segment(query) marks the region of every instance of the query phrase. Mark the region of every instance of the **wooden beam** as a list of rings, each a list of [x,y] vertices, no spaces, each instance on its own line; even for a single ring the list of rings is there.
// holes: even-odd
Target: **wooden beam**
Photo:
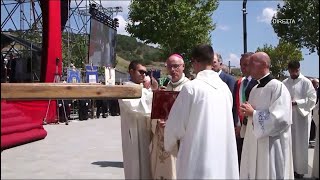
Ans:
[[[32,100],[41,99],[97,99],[104,98],[127,99],[140,98],[142,94],[142,87],[133,85],[120,85],[108,86],[99,84],[77,83],[1,83],[1,99],[16,99],[23,100],[28,99]]]

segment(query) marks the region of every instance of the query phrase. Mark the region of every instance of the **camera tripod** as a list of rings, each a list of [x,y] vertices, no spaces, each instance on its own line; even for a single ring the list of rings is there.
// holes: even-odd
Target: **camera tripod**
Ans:
[[[61,81],[61,77],[58,72],[58,68],[59,58],[57,58],[56,61],[56,68],[55,72],[54,79],[53,83],[60,83]],[[46,114],[43,120],[43,124],[46,125],[47,123],[46,119],[47,121],[48,112],[50,107],[51,101],[51,100],[50,98],[48,104]],[[65,120],[65,124],[68,125],[68,119],[66,114],[66,110],[64,102],[64,100],[62,100],[62,104]],[[59,119],[60,117],[59,112],[59,108],[58,110],[58,119],[57,123],[59,123]],[[58,101],[57,102],[58,104]]]

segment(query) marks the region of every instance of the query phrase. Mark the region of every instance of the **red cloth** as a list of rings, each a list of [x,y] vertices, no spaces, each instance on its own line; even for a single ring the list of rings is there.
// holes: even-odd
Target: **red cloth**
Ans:
[[[48,103],[48,101],[6,101],[2,100],[1,103],[1,150],[5,149],[37,140],[45,138],[47,134],[42,125],[42,121],[45,115]],[[55,120],[55,114],[52,114],[52,111],[49,111],[48,115],[48,119],[52,119]],[[51,106],[55,106],[54,102]]]
[[[60,60],[58,64],[58,74],[61,75],[62,65],[62,49],[61,16],[60,1],[56,0],[41,0],[40,3],[42,11],[43,25],[42,53],[41,74],[41,82],[54,82],[54,78],[56,71],[56,59],[59,58]]]
[[[4,103],[10,105],[10,111],[13,111],[13,117],[15,117],[20,114],[18,113],[23,113],[26,117],[30,117],[32,123],[42,124],[43,119],[45,118],[49,100],[42,100],[40,101],[1,101],[1,112],[5,111],[3,108]],[[57,108],[56,101],[52,99],[49,109],[48,114],[46,119],[47,123],[54,123],[57,121],[56,108]],[[3,120],[7,118],[5,114],[1,113],[1,119]]]
[[[244,116],[241,115],[240,110],[240,98],[243,98],[239,96],[240,87],[242,80],[242,78],[241,78],[237,80],[236,87],[236,108],[237,114],[239,117],[241,123],[243,123]]]

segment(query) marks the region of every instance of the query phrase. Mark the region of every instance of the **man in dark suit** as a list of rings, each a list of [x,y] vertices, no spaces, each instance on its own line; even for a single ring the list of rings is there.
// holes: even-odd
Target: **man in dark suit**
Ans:
[[[78,103],[79,112],[78,110],[79,118],[79,120],[88,120],[88,115],[89,117],[88,113],[89,109],[90,100],[86,99],[82,100],[79,100]]]
[[[254,54],[255,53],[249,52],[246,53],[241,55],[240,64],[241,71],[244,77],[241,78],[236,81],[233,92],[233,115],[235,128],[237,144],[238,158],[239,168],[240,164],[242,149],[244,136],[247,122],[247,117],[242,116],[239,112],[239,108],[241,104],[247,101],[248,101],[250,93],[252,89],[257,83],[257,81],[251,78],[250,73],[248,66],[250,61],[250,56]]]
[[[231,92],[233,92],[234,88],[235,82],[236,81],[234,77],[226,73],[222,70],[222,58],[220,54],[216,53],[214,53],[214,57],[212,62],[213,68],[214,71],[218,73],[220,77],[228,86]]]
[[[58,110],[59,122],[65,122],[70,119],[71,106],[72,102],[71,100],[58,100]]]

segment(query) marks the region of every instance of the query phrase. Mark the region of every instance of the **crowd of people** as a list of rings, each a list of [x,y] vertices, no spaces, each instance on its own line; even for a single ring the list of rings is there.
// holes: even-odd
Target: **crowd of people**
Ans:
[[[191,54],[191,65],[196,76],[192,81],[184,75],[185,62],[180,54],[171,54],[166,61],[166,66],[170,79],[163,88],[153,77],[146,76],[146,66],[136,61],[131,62],[128,69],[131,80],[126,84],[143,86],[141,99],[120,99],[119,103],[121,115],[121,129],[125,179],[132,179],[288,179],[301,178],[308,173],[308,149],[311,123],[312,118],[316,126],[316,141],[312,176],[319,179],[319,135],[318,131],[319,117],[318,101],[319,97],[319,81],[313,82],[301,74],[299,61],[291,61],[288,65],[289,77],[282,81],[273,78],[270,72],[271,60],[268,54],[261,52],[249,52],[242,55],[240,61],[240,65],[243,76],[238,79],[222,71],[222,58],[210,45],[202,44],[195,47]],[[154,90],[179,91],[179,94],[171,109],[167,119],[151,119],[152,99]]]
[[[84,99],[82,100],[58,100],[57,102],[58,108],[57,113],[59,118],[59,122],[66,122],[66,120],[71,120],[71,114],[73,111],[73,114],[77,114],[80,121],[87,120],[90,118],[95,118],[93,117],[100,118],[101,115],[103,119],[110,115],[113,116],[118,116],[120,115],[120,111],[118,101],[117,99],[100,99],[92,100],[88,99]]]

